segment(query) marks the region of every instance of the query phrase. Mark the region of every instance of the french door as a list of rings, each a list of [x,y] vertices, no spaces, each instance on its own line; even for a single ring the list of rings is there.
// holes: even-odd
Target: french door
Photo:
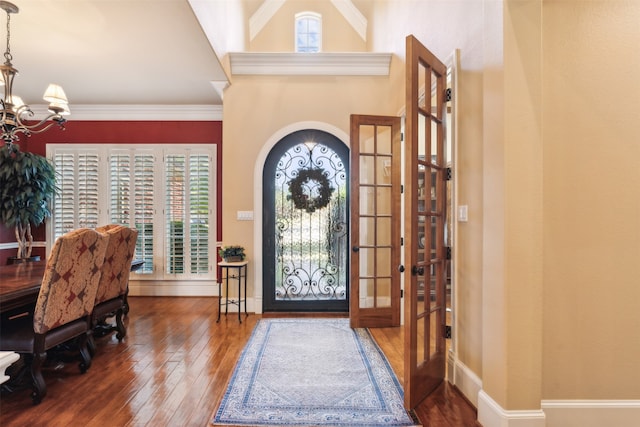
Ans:
[[[351,289],[350,316],[351,328],[400,326],[400,311],[401,289],[399,265],[401,252],[400,220],[401,150],[401,123],[399,117],[351,115],[351,124]]]
[[[404,335],[405,340],[404,389],[405,407],[413,409],[444,380],[446,363],[445,337],[447,249],[445,245],[446,205],[446,179],[447,169],[444,139],[447,67],[414,37],[410,35],[406,40],[406,122],[405,231],[404,238],[407,267],[404,273],[406,296],[405,304]]]

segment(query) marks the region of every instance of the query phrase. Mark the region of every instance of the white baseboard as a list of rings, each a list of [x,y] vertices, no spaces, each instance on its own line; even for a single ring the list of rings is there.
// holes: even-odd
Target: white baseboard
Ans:
[[[210,297],[218,295],[218,286],[212,286],[211,282],[186,282],[169,281],[165,282],[159,281],[131,281],[129,285],[129,295],[134,296],[197,296]]]
[[[450,382],[456,386],[456,387],[466,398],[471,403],[477,408],[478,406],[478,395],[482,388],[482,381],[471,369],[451,355],[449,357],[449,363],[454,365],[449,367],[449,371],[453,370],[453,377],[450,376]]]
[[[478,395],[478,422],[484,427],[546,427],[545,413],[542,409],[528,410],[505,410],[485,392],[481,390]]]
[[[640,426],[640,400],[542,400],[541,406],[547,417],[547,427],[600,427],[604,426],[619,427],[635,427]]]
[[[157,281],[132,281],[129,286],[129,296],[172,296],[195,297],[218,297],[218,285],[212,286],[210,282],[183,282],[169,281],[165,282]],[[247,312],[252,313],[256,313],[255,306],[255,299],[250,297],[247,300]],[[228,307],[228,313],[237,313],[238,309],[237,305],[230,304]],[[217,300],[215,300],[215,308],[217,311]],[[244,304],[242,308],[244,312]],[[224,305],[224,298],[222,302]]]

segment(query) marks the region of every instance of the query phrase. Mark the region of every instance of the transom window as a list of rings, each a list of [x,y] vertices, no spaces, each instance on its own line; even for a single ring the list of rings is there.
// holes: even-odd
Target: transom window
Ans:
[[[313,12],[302,12],[295,15],[295,52],[304,53],[313,53],[320,52],[321,48],[322,32],[322,18],[320,14]]]

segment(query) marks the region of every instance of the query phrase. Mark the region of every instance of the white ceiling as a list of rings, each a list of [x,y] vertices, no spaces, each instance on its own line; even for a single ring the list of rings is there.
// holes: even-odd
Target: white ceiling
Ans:
[[[73,117],[73,104],[116,105],[221,105],[223,101],[213,85],[226,82],[227,78],[215,54],[197,21],[187,0],[12,0],[21,11],[11,15],[11,50],[13,66],[20,71],[14,82],[14,93],[22,97],[27,104],[43,104],[41,98],[48,83],[56,83],[62,85],[70,102]],[[4,53],[6,45],[6,14],[0,9],[0,49]]]

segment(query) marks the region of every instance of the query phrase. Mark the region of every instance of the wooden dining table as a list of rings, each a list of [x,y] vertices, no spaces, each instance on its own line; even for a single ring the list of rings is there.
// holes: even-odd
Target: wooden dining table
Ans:
[[[36,302],[43,278],[46,265],[46,261],[31,262],[0,266],[0,313],[4,313]]]
[[[46,261],[35,261],[31,262],[0,266],[0,314],[35,303],[40,289],[46,266]],[[131,271],[138,271],[143,265],[145,261],[137,259],[132,261]]]

